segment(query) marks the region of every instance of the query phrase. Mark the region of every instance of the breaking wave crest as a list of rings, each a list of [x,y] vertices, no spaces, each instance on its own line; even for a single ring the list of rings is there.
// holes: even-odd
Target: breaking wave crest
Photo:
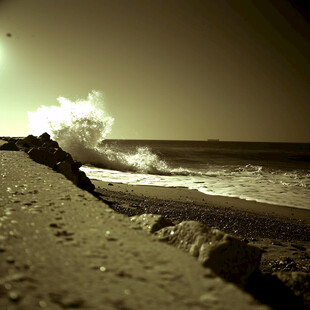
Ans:
[[[90,164],[102,168],[123,171],[135,171],[145,173],[170,174],[171,170],[166,162],[153,153],[146,147],[138,147],[135,152],[124,153],[112,147],[100,146],[100,144],[107,136],[111,132],[114,118],[107,115],[104,110],[104,102],[103,93],[96,91],[91,91],[86,99],[78,100],[74,102],[62,97],[57,98],[59,106],[40,106],[36,112],[28,112],[29,126],[29,132],[35,135],[39,135],[45,132],[49,133],[52,139],[56,140],[63,149],[71,154],[75,160],[82,162],[84,164]]]

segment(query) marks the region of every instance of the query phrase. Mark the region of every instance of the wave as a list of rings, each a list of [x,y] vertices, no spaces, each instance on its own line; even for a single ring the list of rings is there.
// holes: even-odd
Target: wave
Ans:
[[[102,168],[123,171],[133,171],[145,173],[167,174],[171,173],[171,169],[166,162],[162,160],[147,147],[137,147],[134,152],[124,152],[112,147],[100,146],[102,142],[112,130],[114,118],[106,114],[104,110],[104,101],[103,94],[98,91],[93,91],[88,94],[87,99],[80,99],[74,102],[62,97],[57,98],[59,106],[40,106],[36,112],[28,112],[29,125],[29,133],[35,135],[39,135],[45,132],[49,133],[54,140],[56,140],[63,149],[71,154],[74,159],[85,164],[90,164]]]

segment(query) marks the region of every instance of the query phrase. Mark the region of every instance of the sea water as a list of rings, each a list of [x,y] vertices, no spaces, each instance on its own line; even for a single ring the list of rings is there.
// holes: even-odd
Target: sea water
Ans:
[[[101,143],[104,148],[112,149],[116,152],[130,156],[137,154],[137,150],[142,149],[148,150],[144,157],[154,153],[156,156],[155,160],[165,162],[166,166],[162,170],[156,171],[142,171],[107,169],[85,164],[81,169],[91,178],[109,182],[116,182],[137,185],[151,185],[169,187],[184,187],[197,190],[206,194],[236,197],[243,199],[301,208],[310,209],[310,151],[309,144],[240,142],[200,141],[173,141],[131,140],[106,140]],[[135,160],[143,160],[141,153]]]
[[[151,185],[169,187],[184,187],[196,190],[206,194],[228,196],[268,203],[299,208],[310,209],[310,153],[309,144],[293,143],[272,143],[207,141],[190,141],[114,140],[106,140],[111,131],[114,119],[105,113],[103,96],[100,92],[92,91],[87,98],[74,101],[60,97],[57,106],[40,106],[36,112],[28,112],[30,134],[39,135],[46,131],[58,142],[61,147],[72,155],[74,159],[83,162],[82,170],[91,178],[111,182],[117,182],[138,185]]]

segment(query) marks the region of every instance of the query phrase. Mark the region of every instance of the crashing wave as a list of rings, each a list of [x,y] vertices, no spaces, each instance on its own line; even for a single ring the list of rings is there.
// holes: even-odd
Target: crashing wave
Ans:
[[[167,163],[159,158],[156,154],[152,153],[147,147],[143,147],[137,148],[135,153],[128,153],[117,150],[114,147],[100,146],[102,142],[112,130],[114,118],[107,115],[104,110],[104,102],[103,93],[96,91],[91,91],[86,99],[78,100],[74,102],[61,96],[57,99],[59,106],[40,106],[36,112],[28,112],[29,124],[29,130],[31,134],[39,135],[45,132],[49,133],[53,139],[57,141],[61,147],[72,155],[74,159],[86,164],[94,165],[103,168],[124,171],[135,171],[145,173],[150,173],[167,174],[171,173]]]

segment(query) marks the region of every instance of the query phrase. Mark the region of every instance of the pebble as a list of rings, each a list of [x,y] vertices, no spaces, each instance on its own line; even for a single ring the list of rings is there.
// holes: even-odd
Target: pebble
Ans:
[[[54,228],[60,228],[58,224],[54,223],[52,223],[48,225],[51,227]]]
[[[18,302],[21,298],[21,296],[19,292],[15,291],[11,291],[8,293],[8,297],[11,301]]]
[[[8,256],[6,259],[7,263],[13,264],[15,261],[15,260],[12,256]]]
[[[124,292],[125,296],[126,294],[127,296],[132,294],[131,290],[129,289],[125,289]]]
[[[39,302],[39,306],[42,308],[46,308],[47,307],[47,303],[43,300],[40,300]]]

